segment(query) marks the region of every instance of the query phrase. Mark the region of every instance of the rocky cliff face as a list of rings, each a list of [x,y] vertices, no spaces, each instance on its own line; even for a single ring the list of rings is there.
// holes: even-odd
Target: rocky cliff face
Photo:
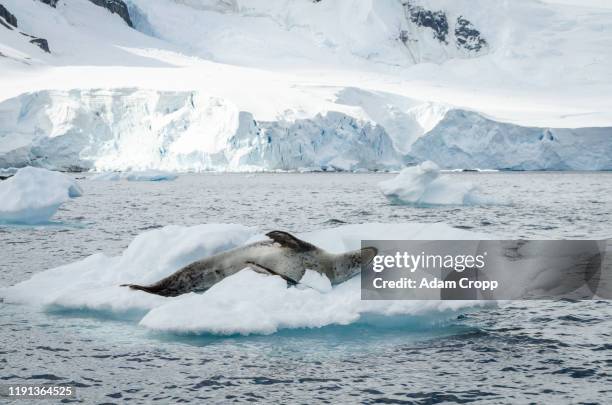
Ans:
[[[51,5],[50,6],[55,8],[59,0],[38,0],[41,2],[45,4]]]
[[[472,22],[462,16],[453,19],[448,13],[442,10],[431,10],[419,5],[417,5],[410,1],[404,1],[402,4],[407,19],[419,29],[429,31],[434,39],[445,45],[452,45],[458,49],[469,54],[475,54],[485,51],[489,44]],[[400,39],[408,46],[415,36],[413,31],[403,30],[400,34]]]
[[[98,6],[102,7],[119,16],[129,25],[127,26],[134,27],[129,13],[127,4],[122,0],[88,0],[92,3]],[[60,0],[38,0],[41,2],[55,8]]]
[[[112,13],[119,15],[126,23],[128,26],[133,27],[133,24],[130,17],[129,13],[128,8],[125,2],[121,0],[89,0],[94,4],[107,9]]]
[[[18,23],[17,19],[7,8],[0,4],[0,25],[9,30],[14,30],[18,28]],[[47,53],[50,53],[49,45],[47,40],[42,38],[37,37],[23,32],[22,31],[18,31],[22,36],[26,37],[28,41],[32,44],[37,46]]]
[[[423,7],[414,5],[409,2],[403,3],[406,14],[410,21],[420,27],[427,28],[433,32],[434,38],[441,42],[448,43],[449,23],[446,14],[442,11],[436,11],[428,10]]]
[[[11,13],[1,4],[0,5],[0,24],[9,29],[12,29],[11,26],[16,28],[17,26],[17,20],[15,16]]]
[[[482,55],[488,52],[489,44],[475,24],[463,15],[457,13],[457,7],[454,12],[442,8],[438,9],[433,8],[427,1],[419,0],[381,0],[372,4],[372,9],[374,13],[382,12],[376,16],[382,21],[387,20],[389,25],[396,24],[389,16],[404,12],[403,18],[399,23],[397,39],[404,44],[413,63],[429,62],[440,63],[453,58],[468,58]],[[313,3],[323,3],[323,0],[312,0]],[[376,54],[376,50],[370,53]]]
[[[487,42],[481,35],[480,31],[478,31],[470,21],[461,16],[456,19],[455,32],[456,43],[458,47],[463,48],[469,51],[473,51],[477,52],[481,51],[488,46]]]
[[[400,32],[399,38],[409,50],[416,62],[427,61],[428,58],[419,57],[419,42],[423,42],[422,34],[425,34],[425,39],[429,35],[445,49],[447,55],[453,56],[453,49],[457,51],[458,55],[475,56],[485,53],[488,49],[488,42],[470,20],[460,15],[456,17],[443,10],[432,10],[416,4],[412,1],[404,1],[402,3],[406,20],[412,25]],[[427,47],[426,43],[420,45]],[[417,49],[416,53],[413,48]]]

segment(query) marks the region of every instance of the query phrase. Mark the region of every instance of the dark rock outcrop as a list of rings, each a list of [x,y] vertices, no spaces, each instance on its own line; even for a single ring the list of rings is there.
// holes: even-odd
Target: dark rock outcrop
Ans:
[[[127,25],[133,28],[133,24],[130,17],[127,5],[123,0],[88,0],[96,5],[108,9],[111,13],[118,14],[127,24]]]
[[[0,3],[0,25],[11,30],[18,27],[18,23],[16,17],[11,13],[2,5]],[[46,52],[50,53],[48,42],[46,39],[40,38],[27,34],[23,32],[19,32],[23,35],[30,38],[29,42],[39,47]]]
[[[432,29],[434,33],[434,37],[441,42],[448,43],[447,38],[449,30],[449,23],[446,14],[442,11],[436,11],[428,10],[420,6],[415,6],[409,2],[403,3],[405,11],[411,22],[415,23],[418,26]]]
[[[470,21],[460,16],[457,20],[455,28],[455,34],[457,47],[476,52],[480,51],[488,45],[486,40],[481,37],[481,33],[474,26]]]
[[[454,22],[447,14],[444,10],[429,10],[410,1],[404,1],[402,4],[407,19],[416,26],[432,30],[434,38],[447,46],[452,40],[457,48],[472,52],[477,53],[488,47],[488,43],[482,36],[481,32],[467,19],[460,15]],[[410,35],[408,31],[402,30],[399,35],[399,39],[406,45],[410,40]],[[453,30],[454,36],[454,41],[452,35],[450,30]]]
[[[127,24],[129,26],[133,28],[133,23],[130,17],[127,4],[122,0],[88,0],[92,3],[98,6],[106,9],[112,13],[120,16]],[[38,0],[55,8],[59,0]]]
[[[0,24],[4,26],[9,29],[14,29],[11,27],[17,28],[18,25],[16,17],[11,13],[1,4],[0,5],[0,17],[4,20],[0,20]]]
[[[54,8],[55,8],[59,0],[38,0],[45,4],[47,4]]]
[[[47,40],[42,38],[33,38],[35,39],[31,39],[30,42],[31,43],[37,46],[47,53],[50,53],[50,50],[49,45]]]
[[[23,32],[19,32],[24,36],[30,38],[29,42],[37,46],[47,53],[50,53],[50,50],[48,42],[46,39],[40,38]]]

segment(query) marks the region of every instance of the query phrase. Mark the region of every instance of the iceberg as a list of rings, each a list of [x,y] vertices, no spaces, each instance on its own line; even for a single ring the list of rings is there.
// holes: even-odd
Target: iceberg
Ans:
[[[359,276],[332,288],[324,278],[308,272],[299,288],[288,288],[285,281],[275,276],[265,276],[247,269],[225,279],[203,294],[190,293],[177,297],[163,297],[119,287],[123,283],[151,283],[174,272],[189,263],[208,256],[265,238],[264,234],[243,225],[219,224],[208,224],[189,227],[171,226],[153,230],[138,235],[121,255],[112,257],[97,253],[80,261],[36,274],[30,279],[11,287],[0,289],[0,295],[6,302],[39,306],[46,310],[63,309],[93,311],[133,320],[136,316],[140,325],[153,330],[177,333],[240,334],[269,334],[285,328],[311,328],[367,321],[369,315],[387,317],[425,317],[434,322],[456,315],[456,311],[473,306],[473,303],[444,301],[419,302],[411,301],[361,301]],[[441,224],[370,224],[350,225],[300,234],[296,236],[336,253],[359,248],[362,239],[482,239],[489,236],[454,228]]]
[[[104,181],[118,181],[124,179],[128,181],[170,181],[174,180],[178,177],[177,174],[158,170],[148,170],[144,171],[116,172],[104,172],[93,175],[89,180]]]
[[[82,196],[82,191],[76,181],[61,173],[33,167],[27,167],[18,170],[12,177],[0,182],[0,222],[9,223],[32,224],[46,223],[55,213],[60,205],[72,198]]]
[[[419,165],[406,168],[401,171],[399,175],[392,179],[379,183],[380,190],[392,204],[401,204],[421,206],[434,205],[465,205],[482,203],[486,200],[479,196],[477,187],[469,182],[456,182],[448,176],[440,176],[440,168],[430,160]]]

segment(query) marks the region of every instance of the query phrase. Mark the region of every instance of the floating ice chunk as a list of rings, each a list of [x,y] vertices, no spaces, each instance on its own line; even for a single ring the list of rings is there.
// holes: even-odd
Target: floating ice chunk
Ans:
[[[99,181],[117,181],[121,180],[122,176],[122,173],[118,172],[102,172],[94,175],[89,178],[90,180]]]
[[[140,321],[140,325],[153,330],[177,333],[206,333],[223,335],[242,334],[270,334],[282,329],[309,328],[318,328],[330,325],[346,325],[366,320],[368,316],[413,318],[426,316],[433,324],[456,314],[456,310],[473,306],[474,302],[430,301],[361,301],[360,278],[356,277],[326,292],[322,292],[312,288],[287,288],[286,281],[277,276],[266,276],[247,269],[223,280],[204,294],[189,294],[167,301],[162,305],[153,309]]]
[[[83,260],[36,274],[30,279],[5,290],[0,289],[0,296],[4,297],[6,302],[11,302],[74,309],[83,309],[127,313],[134,310],[146,310],[162,303],[166,298],[154,295],[136,292],[119,286],[126,283],[149,284],[169,275],[186,265],[202,258],[242,245],[254,234],[256,230],[240,225],[210,224],[189,227],[177,226],[169,226],[145,232],[137,236],[120,256],[110,257],[100,254],[93,255]]]
[[[478,190],[472,183],[454,181],[450,176],[440,176],[440,170],[435,163],[427,161],[419,165],[406,168],[395,178],[379,183],[379,188],[391,203],[396,204],[428,205],[458,205],[483,203],[484,199],[478,196]]]
[[[172,298],[167,298],[119,287],[123,283],[150,284],[199,259],[255,241],[265,239],[264,235],[242,225],[200,225],[191,227],[170,226],[143,233],[136,237],[122,255],[114,257],[97,254],[80,261],[36,274],[30,279],[11,287],[0,289],[0,296],[8,303],[39,305],[46,309],[55,308],[110,312],[116,317],[133,318],[147,313],[141,321],[142,326],[156,330],[177,332],[228,334],[266,334],[287,328],[308,328],[363,322],[384,318],[384,324],[395,324],[397,316],[410,321],[421,316],[428,322],[436,323],[456,314],[456,311],[475,305],[468,302],[361,301],[359,276],[331,289],[329,280],[309,270],[301,281],[304,286],[287,288],[286,281],[277,276],[266,276],[246,269],[222,281],[203,294],[192,293]],[[456,229],[443,224],[380,224],[351,225],[305,233],[296,236],[334,253],[358,249],[362,239],[484,239],[486,235]]]
[[[130,181],[170,181],[174,180],[178,177],[176,173],[174,173],[156,170],[147,170],[147,171],[117,172],[105,172],[97,174],[91,177],[91,180],[104,181],[118,181],[124,179]]]
[[[170,181],[174,180],[178,177],[177,174],[163,171],[155,170],[146,170],[148,171],[129,172],[125,174],[125,179],[129,181]]]
[[[0,182],[0,222],[13,223],[34,224],[47,222],[55,213],[61,204],[72,198],[82,196],[82,191],[75,180],[61,173],[39,168],[27,167],[18,170],[12,177]]]

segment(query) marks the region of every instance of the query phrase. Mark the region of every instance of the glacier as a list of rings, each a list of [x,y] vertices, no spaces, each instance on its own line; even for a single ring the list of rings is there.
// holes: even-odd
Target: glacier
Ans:
[[[290,114],[273,121],[259,120],[250,112],[241,110],[230,100],[200,92],[163,91],[123,88],[122,89],[48,90],[25,94],[0,103],[0,168],[20,167],[28,165],[66,171],[114,171],[137,172],[156,170],[176,172],[201,171],[301,171],[319,170],[342,171],[368,170],[373,171],[397,170],[408,164],[431,161],[445,169],[574,170],[612,170],[612,128],[561,129],[528,127],[494,121],[478,113],[454,108],[445,104],[425,102],[382,92],[370,92],[353,88],[339,88],[328,111],[310,116],[295,117]]]
[[[467,168],[518,170],[612,170],[612,127],[592,128],[548,128],[526,127],[494,121],[474,112],[456,110],[452,110],[430,131],[413,144],[410,154],[421,160],[431,160],[444,169]]]
[[[256,121],[250,113],[238,110],[234,104],[226,100],[196,92],[165,92],[136,89],[44,91],[24,95],[0,103],[0,121],[5,124],[0,130],[0,167],[21,166],[28,164],[61,170],[136,171],[152,169],[180,171],[231,170],[294,170],[298,169],[337,170],[380,170],[399,167],[402,158],[395,150],[389,136],[381,126],[333,111],[307,119],[296,119],[292,121]]]
[[[557,170],[610,170],[611,136],[612,33],[609,10],[571,5],[546,4],[538,1],[462,0],[301,1],[297,0],[147,0],[106,1],[74,0],[70,2],[5,0],[1,3],[18,22],[19,30],[50,41],[51,53],[42,51],[11,25],[0,29],[0,168],[34,166],[65,171],[313,171],[397,170],[429,160],[446,169]]]
[[[49,171],[45,169],[30,167],[26,167],[16,171],[12,177],[0,182],[0,223],[23,224],[38,224],[48,222],[62,204],[72,198],[82,196],[82,190],[75,180],[61,173]]]

